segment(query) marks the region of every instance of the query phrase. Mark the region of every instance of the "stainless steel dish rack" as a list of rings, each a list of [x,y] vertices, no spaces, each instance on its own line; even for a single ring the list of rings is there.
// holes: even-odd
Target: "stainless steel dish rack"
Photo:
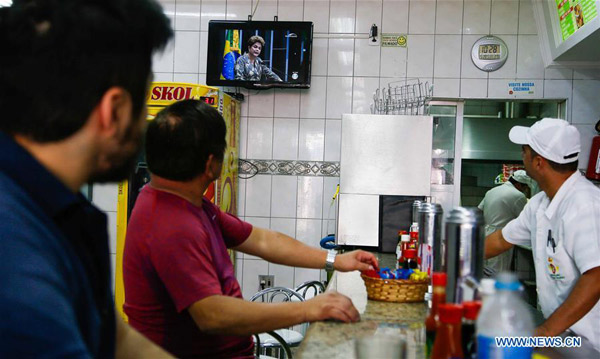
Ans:
[[[432,97],[433,91],[433,85],[428,82],[422,82],[417,78],[409,78],[405,80],[390,82],[387,87],[380,88],[376,90],[373,96],[373,102],[370,107],[372,114],[409,115],[423,115],[426,102]]]

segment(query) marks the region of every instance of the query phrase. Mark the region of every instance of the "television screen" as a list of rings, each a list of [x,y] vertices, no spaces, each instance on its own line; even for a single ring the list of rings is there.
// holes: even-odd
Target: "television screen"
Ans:
[[[217,21],[211,20],[209,24],[207,65],[207,85],[218,86],[240,86],[258,89],[276,87],[310,88],[310,72],[313,22],[259,21]]]

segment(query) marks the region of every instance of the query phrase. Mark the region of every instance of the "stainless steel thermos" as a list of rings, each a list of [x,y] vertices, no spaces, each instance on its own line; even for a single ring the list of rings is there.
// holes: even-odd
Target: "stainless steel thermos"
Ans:
[[[432,272],[438,272],[442,271],[444,262],[442,244],[442,239],[441,235],[442,229],[443,209],[441,205],[437,203],[421,203],[418,213],[419,241],[419,250],[421,261],[421,265],[422,271],[427,272],[430,277]]]
[[[484,259],[484,220],[483,213],[477,208],[457,207],[451,210],[446,220],[446,237],[445,260],[447,279],[446,299],[448,303],[460,303],[464,301],[472,300],[477,286],[483,275]]]

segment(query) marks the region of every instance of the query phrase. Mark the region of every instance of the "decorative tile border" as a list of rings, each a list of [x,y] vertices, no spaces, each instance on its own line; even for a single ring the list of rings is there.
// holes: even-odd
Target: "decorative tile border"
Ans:
[[[284,175],[315,176],[338,177],[340,174],[340,166],[339,162],[309,161],[274,160],[239,159],[239,174],[251,176],[257,174]]]

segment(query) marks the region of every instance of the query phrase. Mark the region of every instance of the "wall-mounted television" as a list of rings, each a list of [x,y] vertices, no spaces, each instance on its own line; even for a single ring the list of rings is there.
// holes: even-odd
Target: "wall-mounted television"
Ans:
[[[209,24],[207,64],[207,74],[206,79],[207,85],[218,86],[238,86],[257,89],[277,87],[292,88],[310,88],[313,22],[263,21],[237,21],[211,20]]]

